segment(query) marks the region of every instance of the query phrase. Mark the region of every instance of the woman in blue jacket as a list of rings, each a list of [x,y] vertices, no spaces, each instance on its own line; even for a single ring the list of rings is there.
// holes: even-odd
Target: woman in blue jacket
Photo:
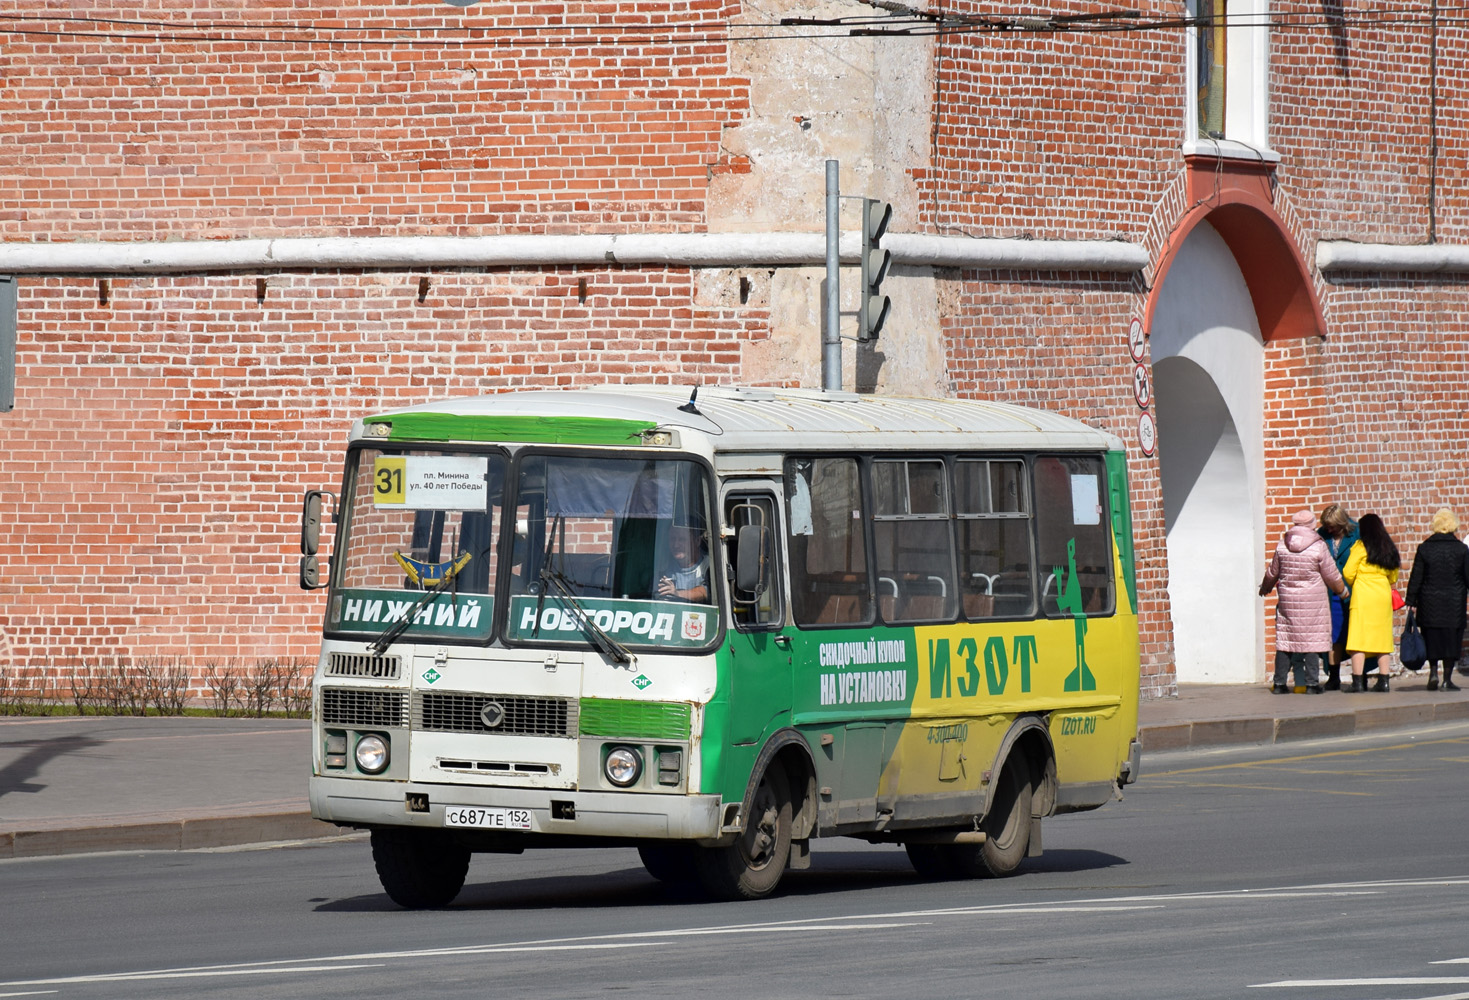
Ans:
[[[1318,531],[1340,571],[1344,569],[1353,545],[1360,537],[1358,524],[1339,503],[1332,503],[1322,510]],[[1322,655],[1326,663],[1327,680],[1324,686],[1326,690],[1340,690],[1340,666],[1348,658],[1345,647],[1350,596],[1349,592],[1341,595],[1332,594],[1330,598],[1332,619],[1332,650]]]

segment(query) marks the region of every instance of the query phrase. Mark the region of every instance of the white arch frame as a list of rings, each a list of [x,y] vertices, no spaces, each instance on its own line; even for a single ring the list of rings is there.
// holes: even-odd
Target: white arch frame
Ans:
[[[1153,309],[1150,345],[1168,540],[1169,584],[1178,683],[1252,683],[1262,678],[1265,664],[1263,602],[1256,593],[1264,558],[1264,483],[1263,446],[1264,350],[1251,296],[1228,245],[1206,222],[1191,231],[1170,268]]]

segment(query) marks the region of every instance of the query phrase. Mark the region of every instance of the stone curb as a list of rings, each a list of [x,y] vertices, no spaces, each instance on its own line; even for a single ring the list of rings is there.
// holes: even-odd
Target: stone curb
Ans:
[[[0,832],[0,860],[113,851],[174,851],[341,836],[346,831],[335,825],[314,819],[306,811],[252,816],[199,818],[148,824],[130,824],[81,828]]]
[[[1140,738],[1144,752],[1255,744],[1270,744],[1309,739],[1345,736],[1391,729],[1469,720],[1469,701],[1456,701],[1436,705],[1428,704],[1384,707],[1335,714],[1273,718],[1229,719],[1147,725],[1140,726]]]

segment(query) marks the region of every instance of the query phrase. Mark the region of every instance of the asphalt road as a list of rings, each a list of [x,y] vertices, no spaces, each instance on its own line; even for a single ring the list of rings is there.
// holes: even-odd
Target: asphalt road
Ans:
[[[1046,821],[1046,854],[1013,879],[982,882],[922,882],[901,850],[838,839],[817,844],[811,871],[789,873],[777,897],[757,903],[708,903],[681,896],[645,875],[632,850],[559,851],[474,859],[467,886],[451,909],[435,912],[400,911],[379,889],[363,839],[264,849],[76,856],[0,862],[0,996],[127,997],[361,997],[365,996],[682,997],[696,992],[739,997],[1244,997],[1289,1000],[1469,997],[1469,864],[1462,841],[1469,788],[1469,725],[1378,737],[1148,757],[1142,782],[1101,811]]]

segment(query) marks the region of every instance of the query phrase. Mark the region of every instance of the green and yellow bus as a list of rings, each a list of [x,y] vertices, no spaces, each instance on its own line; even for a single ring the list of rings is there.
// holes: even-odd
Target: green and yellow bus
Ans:
[[[836,835],[904,845],[917,871],[932,877],[1007,876],[1040,850],[1043,817],[1101,806],[1138,775],[1139,647],[1125,454],[1118,438],[1056,414],[998,403],[728,387],[619,386],[454,399],[366,417],[352,427],[341,494],[306,493],[301,586],[329,588],[313,708],[312,815],[370,833],[375,866],[388,895],[406,908],[446,905],[461,891],[472,853],[574,846],[635,846],[650,874],[725,898],[758,898],[774,891],[785,869],[809,866],[811,838]],[[323,507],[336,521],[326,573],[317,556]]]

